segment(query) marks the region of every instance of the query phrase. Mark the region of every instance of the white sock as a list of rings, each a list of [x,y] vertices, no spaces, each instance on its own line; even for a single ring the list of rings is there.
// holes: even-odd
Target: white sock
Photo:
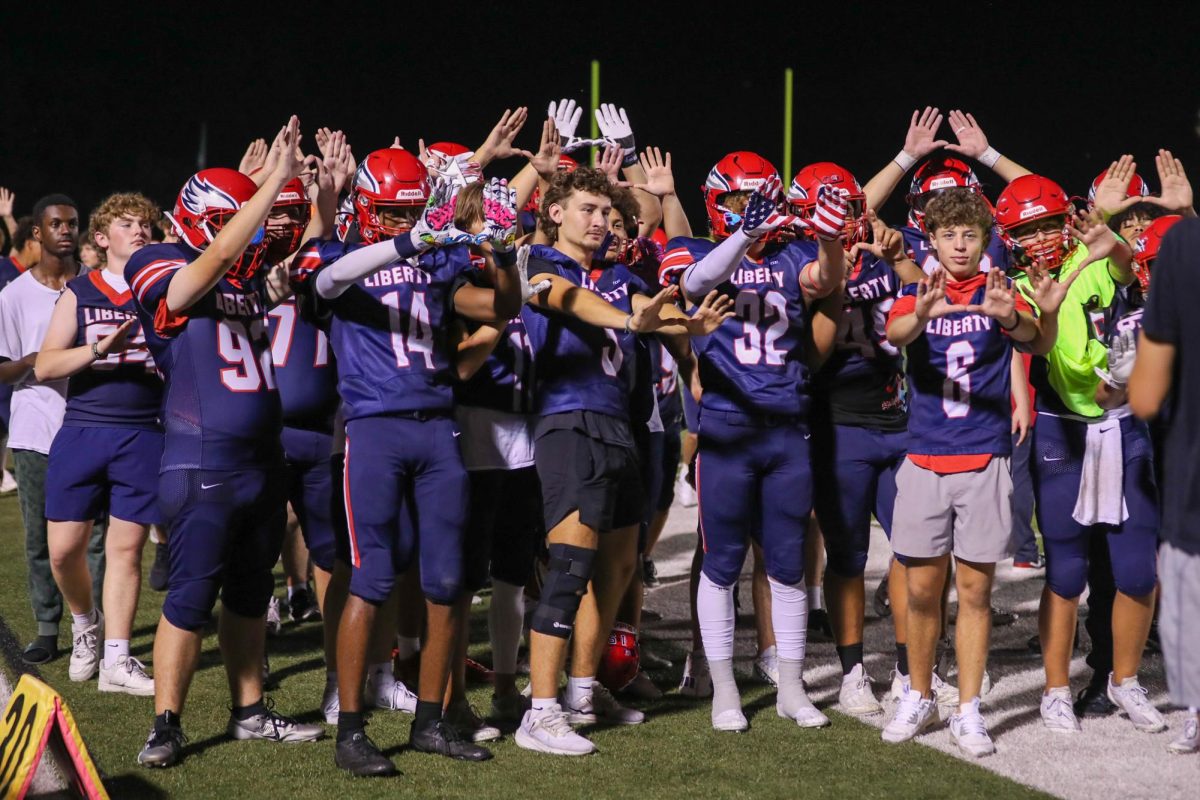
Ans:
[[[824,608],[823,601],[823,587],[819,585],[807,587],[807,598],[810,610],[819,610]]]
[[[397,642],[398,658],[403,661],[408,659],[420,652],[421,646],[420,637],[410,637],[398,635]]]
[[[395,683],[395,679],[393,671],[393,665],[391,661],[387,661],[369,665],[368,672],[368,676],[372,681],[377,691],[383,690],[390,687]]]
[[[541,711],[551,706],[558,705],[559,700],[555,697],[543,698],[532,697],[531,700],[531,709],[535,711]]]
[[[104,652],[102,666],[105,668],[112,668],[120,658],[124,656],[128,656],[130,651],[130,641],[127,639],[104,639]]]
[[[805,657],[808,613],[808,598],[803,580],[794,585],[787,585],[768,577],[772,601],[771,606],[773,626],[779,657],[803,662]]]
[[[960,703],[959,710],[959,715],[975,714],[979,714],[979,699],[976,697],[967,702]]]
[[[723,713],[730,710],[741,710],[740,694],[737,687],[733,669],[733,663],[731,657],[717,660],[709,659],[709,667],[714,691],[712,709],[712,716],[714,720]]]
[[[76,627],[87,627],[96,623],[98,620],[97,608],[95,608],[84,614],[77,614],[72,611],[73,625]]]
[[[579,703],[586,697],[591,697],[593,690],[594,676],[586,677],[579,677],[569,676],[566,689],[566,701],[569,706],[577,708]]]
[[[706,574],[702,572],[699,579],[696,602],[696,609],[705,653],[711,665],[714,661],[732,661],[734,645],[735,615],[732,586],[722,587],[710,580]]]
[[[788,717],[794,717],[799,710],[802,702],[806,695],[803,682],[803,661],[780,656],[778,661],[779,673],[779,680],[777,694],[777,703]]]
[[[497,674],[512,675],[516,673],[516,668],[524,615],[524,587],[493,579],[491,605],[489,611],[488,624],[493,660],[493,669]]]

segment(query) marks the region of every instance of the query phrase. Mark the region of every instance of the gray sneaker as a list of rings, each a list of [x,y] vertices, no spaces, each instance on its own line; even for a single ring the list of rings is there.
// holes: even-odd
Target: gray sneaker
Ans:
[[[180,761],[183,747],[187,740],[180,727],[169,727],[160,732],[152,728],[144,746],[138,755],[137,760],[140,765],[153,768],[163,768],[172,766]]]
[[[1155,733],[1166,729],[1167,725],[1162,715],[1148,699],[1146,689],[1140,685],[1136,677],[1130,677],[1121,682],[1120,686],[1115,686],[1112,681],[1112,673],[1110,673],[1107,688],[1107,696],[1117,707],[1127,715],[1137,730],[1149,733]]]
[[[1195,716],[1191,716],[1185,721],[1182,734],[1167,746],[1167,750],[1174,754],[1190,754],[1200,751],[1200,720]]]
[[[227,735],[236,740],[264,739],[272,741],[285,742],[316,741],[326,735],[323,727],[316,724],[305,724],[279,714],[274,711],[273,701],[266,700],[264,713],[257,714],[245,720],[238,720],[231,715],[227,728]]]

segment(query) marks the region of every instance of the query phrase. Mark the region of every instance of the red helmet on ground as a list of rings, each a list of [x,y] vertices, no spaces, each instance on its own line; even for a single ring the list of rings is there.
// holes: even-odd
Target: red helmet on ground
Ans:
[[[1133,243],[1134,271],[1136,277],[1143,292],[1148,292],[1152,267],[1158,255],[1162,240],[1168,230],[1183,218],[1179,215],[1165,215],[1154,220]]]
[[[579,164],[576,160],[569,156],[564,154],[560,154],[557,169],[558,172],[573,172],[579,168]],[[540,188],[535,188],[529,199],[521,211],[536,213],[539,209],[540,203]]]
[[[755,153],[747,151],[737,151],[724,156],[710,171],[702,189],[712,235],[718,239],[726,238],[741,225],[741,214],[730,210],[724,204],[725,195],[737,192],[768,191],[771,199],[778,200],[779,173],[769,161]]]
[[[209,168],[196,173],[183,186],[178,196],[172,213],[167,215],[183,242],[198,251],[203,251],[238,210],[256,193],[258,188],[248,176],[230,168]],[[231,278],[242,279],[252,276],[264,261],[263,233],[260,229],[240,258],[226,274]]]
[[[1143,178],[1135,173],[1126,188],[1126,197],[1144,197],[1150,194],[1150,190],[1149,186]],[[1095,197],[1100,184],[1104,180],[1107,175],[1108,170],[1104,169],[1093,181],[1089,189],[1087,200],[1089,208],[1093,207],[1095,203]]]
[[[279,234],[271,235],[268,231],[266,259],[271,264],[277,264],[298,250],[302,243],[302,238],[311,218],[312,208],[303,184],[299,178],[293,178],[282,189],[272,206],[272,213],[281,210],[287,211],[289,217],[286,226]]]
[[[849,204],[843,244],[848,249],[854,244],[868,239],[870,227],[867,220],[865,194],[857,179],[846,169],[831,162],[817,162],[803,167],[792,180],[788,191],[787,202],[793,213],[805,219],[811,218],[815,210],[818,190],[821,185],[830,185],[842,191]]]
[[[910,208],[909,217],[909,224],[924,231],[924,209],[929,200],[945,189],[955,187],[963,187],[970,188],[982,195],[982,187],[976,175],[967,163],[959,159],[943,155],[939,155],[926,160],[914,173],[906,201]]]
[[[1073,207],[1064,190],[1055,182],[1047,178],[1031,174],[1022,176],[1012,181],[1000,194],[995,207],[995,216],[1007,243],[1017,252],[1019,262],[1029,263],[1041,259],[1052,269],[1060,266],[1074,249],[1076,244],[1066,227]],[[1062,217],[1062,223],[1051,235],[1039,235],[1037,241],[1019,242],[1014,232],[1027,224],[1043,220],[1051,220]]]
[[[597,680],[608,689],[615,692],[624,689],[637,675],[640,663],[636,629],[618,621],[609,637],[607,645],[604,650],[597,674]]]
[[[416,156],[403,149],[387,148],[373,151],[361,162],[356,172],[353,192],[355,213],[360,236],[366,243],[373,243],[408,231],[408,226],[386,226],[379,218],[378,209],[382,206],[414,208],[424,206],[431,194],[425,167]]]

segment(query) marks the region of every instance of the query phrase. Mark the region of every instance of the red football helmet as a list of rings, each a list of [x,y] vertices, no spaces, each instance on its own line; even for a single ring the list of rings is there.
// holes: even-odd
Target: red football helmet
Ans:
[[[842,191],[849,204],[843,243],[847,251],[853,244],[868,240],[870,229],[866,213],[865,195],[860,184],[848,170],[831,162],[816,162],[802,168],[793,179],[788,191],[787,200],[790,211],[800,217],[808,220],[815,211],[818,189],[823,184],[832,186]]]
[[[1022,176],[1010,182],[998,198],[995,208],[996,220],[1008,245],[1015,250],[1019,262],[1030,263],[1042,258],[1051,269],[1061,266],[1077,245],[1067,228],[1073,206],[1063,189],[1055,182],[1047,178],[1031,174]],[[1020,243],[1013,232],[1028,223],[1062,217],[1062,226],[1049,236],[1038,233],[1037,239]]]
[[[1143,292],[1148,292],[1152,267],[1158,255],[1162,240],[1167,231],[1183,218],[1179,215],[1167,215],[1155,219],[1142,233],[1133,244],[1134,270],[1135,275]]]
[[[982,187],[977,177],[968,164],[959,159],[943,155],[937,155],[925,161],[914,174],[906,200],[909,206],[909,224],[924,231],[925,206],[932,198],[945,189],[955,187],[963,187],[970,188],[982,195]]]
[[[712,236],[717,239],[725,239],[741,225],[741,214],[726,208],[723,203],[725,196],[730,193],[758,191],[771,186],[779,187],[780,177],[778,171],[768,160],[752,152],[746,151],[736,151],[725,156],[710,170],[702,190]],[[778,187],[772,193],[771,199],[778,199]]]
[[[1150,190],[1149,186],[1143,178],[1135,173],[1126,188],[1126,197],[1144,197],[1150,194]],[[1089,209],[1094,207],[1096,193],[1100,184],[1106,178],[1108,170],[1104,169],[1093,181],[1089,189],[1087,198]]]
[[[425,167],[416,156],[403,149],[387,148],[373,151],[360,164],[356,173],[352,197],[360,236],[364,242],[373,243],[407,232],[409,226],[386,226],[380,221],[378,207],[421,207],[427,202],[430,192]]]
[[[172,213],[167,214],[182,241],[197,251],[203,251],[238,210],[256,193],[258,188],[248,176],[230,168],[211,168],[202,170],[191,177],[181,189]],[[252,276],[264,262],[263,233],[261,227],[236,264],[226,273],[230,278],[243,279]]]
[[[640,662],[636,629],[618,621],[609,637],[607,645],[604,650],[597,674],[597,680],[608,689],[615,692],[624,689],[636,676],[639,670]]]
[[[352,195],[347,195],[341,202],[335,215],[335,233],[338,240],[344,242],[355,219],[355,209]]]
[[[299,178],[293,178],[283,188],[272,206],[272,213],[282,209],[289,213],[289,219],[280,232],[274,235],[268,234],[266,258],[269,264],[277,264],[298,250],[302,243],[302,238],[311,218],[312,209],[303,184]]]
[[[557,171],[562,172],[573,172],[579,168],[579,163],[570,156],[560,153]],[[540,206],[540,188],[535,188],[522,211],[537,213]]]

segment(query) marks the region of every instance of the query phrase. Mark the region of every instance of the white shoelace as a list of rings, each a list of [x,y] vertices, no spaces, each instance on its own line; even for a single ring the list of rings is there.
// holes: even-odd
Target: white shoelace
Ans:
[[[1141,713],[1148,716],[1152,716],[1157,713],[1148,699],[1148,689],[1136,683],[1128,687],[1118,687],[1121,693],[1127,696],[1132,705]]]
[[[88,629],[80,633],[74,637],[73,648],[73,656],[80,657],[85,657],[90,655],[94,655],[97,643],[97,625],[93,625]]]
[[[911,699],[909,695],[905,694],[902,698],[900,704],[897,709],[895,719],[905,725],[910,726],[916,725],[919,720],[923,698],[918,697],[915,701]]]
[[[1058,719],[1069,721],[1074,726],[1076,720],[1070,699],[1057,695],[1047,695],[1049,702],[1044,712],[1045,715]]]
[[[981,736],[985,738],[990,738],[986,726],[986,724],[981,714],[972,713],[965,715],[960,715],[959,720],[960,735],[968,735]]]
[[[549,711],[535,712],[530,728],[541,728],[554,737],[563,737],[573,732],[568,720],[567,714],[561,710],[557,711]]]

